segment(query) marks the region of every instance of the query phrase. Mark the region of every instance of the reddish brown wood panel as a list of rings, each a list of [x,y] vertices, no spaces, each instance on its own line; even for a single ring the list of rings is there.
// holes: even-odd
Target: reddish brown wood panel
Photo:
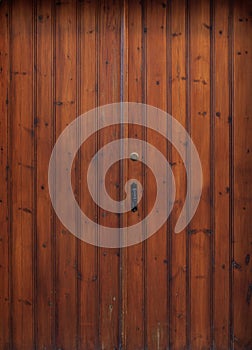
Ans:
[[[38,213],[36,227],[37,240],[36,245],[36,292],[35,299],[37,308],[35,321],[37,331],[35,335],[35,338],[39,348],[47,347],[53,349],[55,342],[54,334],[55,324],[55,246],[54,225],[53,211],[50,205],[50,200],[47,183],[47,175],[44,169],[50,158],[54,140],[54,110],[53,106],[54,96],[54,87],[53,83],[54,75],[54,34],[54,11],[52,5],[48,2],[37,2],[36,17],[37,15],[36,36],[36,78],[35,82],[36,100],[35,117],[36,127],[36,204]]]
[[[9,138],[10,190],[9,194],[10,202],[10,252],[10,280],[11,342],[13,348],[25,349],[34,347],[35,333],[35,318],[36,308],[34,300],[35,294],[35,260],[36,228],[35,221],[36,215],[35,194],[35,146],[34,109],[35,105],[34,82],[35,71],[34,66],[34,7],[31,1],[26,2],[16,1],[11,4],[10,40],[9,45],[12,53],[10,59],[10,91],[9,120]]]
[[[190,326],[190,343],[192,347],[201,349],[210,347],[211,343],[211,285],[212,255],[211,242],[213,237],[210,217],[211,213],[210,205],[211,193],[211,178],[210,173],[211,169],[210,156],[211,158],[210,135],[211,124],[210,117],[211,112],[210,107],[210,31],[211,27],[210,16],[210,2],[204,1],[191,1],[188,10],[189,31],[188,44],[188,74],[190,94],[188,100],[189,105],[188,112],[188,126],[195,144],[198,150],[202,165],[203,176],[204,180],[200,204],[196,213],[193,219],[189,225],[189,267],[189,292],[190,314],[189,322]],[[193,181],[197,181],[196,177]]]
[[[177,235],[172,235],[171,240],[170,263],[171,261],[171,281],[170,296],[171,300],[170,309],[170,344],[172,348],[179,349],[184,348],[187,343],[187,325],[188,293],[186,286],[188,278],[187,259],[188,239],[186,230]],[[171,76],[172,82],[171,87],[172,91],[171,96],[171,113],[186,129],[187,125],[187,81],[186,56],[185,54],[187,45],[186,22],[186,2],[174,1],[170,9],[171,13],[170,20],[172,42],[171,43],[171,65],[172,69]],[[173,167],[173,172],[176,179],[176,196],[173,213],[171,220],[173,230],[179,216],[182,203],[184,203],[186,192],[186,175],[183,163],[176,150],[172,149],[171,160]]]
[[[10,259],[9,250],[10,243],[9,232],[8,203],[9,183],[8,154],[9,156],[8,141],[8,133],[9,125],[8,110],[9,88],[9,71],[10,67],[9,62],[9,52],[8,48],[9,34],[9,10],[6,2],[2,7],[0,16],[2,25],[0,31],[0,88],[1,100],[0,109],[1,113],[0,130],[0,170],[2,177],[1,176],[0,195],[0,223],[1,227],[0,242],[0,277],[1,281],[0,288],[0,311],[1,317],[0,330],[1,328],[0,338],[1,346],[9,347],[11,337],[10,330],[10,294],[9,285],[11,278],[9,273],[10,269],[9,264]]]
[[[120,51],[121,45],[121,10],[119,2],[109,1],[102,1],[98,13],[98,39],[97,46],[98,50],[97,54],[98,60],[98,98],[97,102],[99,106],[120,101],[121,81],[120,75],[121,71]],[[120,252],[118,248],[113,249],[101,248],[98,250],[99,272],[99,341],[99,348],[103,349],[116,348],[119,340],[120,316]],[[119,163],[116,163],[110,170],[106,176],[110,194],[117,202],[120,198],[119,184],[120,182],[120,174]],[[120,125],[112,125],[107,133],[105,128],[100,132],[98,140],[98,148],[102,147],[103,145],[120,137]],[[106,224],[112,227],[119,227],[120,223],[120,217],[115,213],[108,212],[100,209],[98,213],[98,223],[102,225]],[[109,158],[109,155],[104,153],[102,163],[98,165],[98,171],[103,172],[106,162]],[[114,153],[119,154],[119,150],[117,148]],[[98,187],[98,197],[103,196],[99,192]],[[98,240],[100,233],[98,230]]]
[[[143,349],[145,342],[145,310],[144,306],[145,302],[145,297],[144,260],[145,254],[144,247],[144,243],[139,244],[128,248],[125,255],[126,261],[124,265],[125,293],[125,301],[126,307],[124,321],[124,347],[130,349]],[[128,19],[126,23],[128,26],[128,62],[128,101],[143,102],[144,98],[143,93],[144,71],[143,64],[144,60],[143,56],[144,52],[143,41],[144,36],[143,29],[142,7],[139,2],[128,2]],[[143,171],[145,167],[139,162],[136,166],[130,162],[128,164],[128,173],[142,183],[144,183],[145,176]],[[128,225],[132,225],[143,220],[145,209],[143,203],[139,205],[137,216],[130,212],[127,219]],[[144,128],[136,128],[132,125],[129,125],[128,132],[128,137],[136,137],[142,139],[144,138]]]
[[[99,304],[97,301],[99,297],[98,264],[98,249],[94,246],[88,244],[84,242],[79,242],[79,259],[78,263],[79,279],[79,331],[79,349],[91,349],[99,348]],[[98,36],[98,24],[97,11],[98,7],[95,2],[84,1],[79,4],[78,13],[78,26],[79,30],[78,35],[79,54],[78,58],[79,66],[78,65],[79,73],[78,81],[79,91],[79,99],[78,112],[85,112],[97,106],[97,94],[98,68],[97,70],[98,56],[97,44]],[[96,134],[89,145],[86,145],[85,150],[81,149],[79,165],[82,173],[86,174],[90,156],[95,154],[98,147]],[[87,184],[84,182],[80,182],[80,191],[79,202],[82,208],[93,220],[97,222],[98,211],[95,205],[86,201],[81,200],[87,192]],[[90,62],[87,66],[86,62]],[[78,179],[81,180],[81,175]]]
[[[60,2],[56,2],[55,13],[55,75],[55,98],[53,102],[55,109],[55,137],[57,138],[64,129],[77,115],[77,64],[77,26],[77,5],[75,1],[66,3],[62,6]],[[55,281],[56,313],[56,343],[59,348],[75,348],[77,344],[77,316],[77,303],[78,299],[77,288],[78,275],[77,266],[77,240],[65,228],[57,218],[55,230]],[[64,198],[60,198],[69,211],[74,210],[68,206],[68,201]],[[76,192],[77,184],[75,170],[73,170],[74,176],[73,187]],[[72,144],[75,140],[69,140]]]
[[[217,1],[213,4],[212,11],[214,17],[212,39],[214,46],[212,53],[212,64],[211,68],[212,76],[212,98],[211,117],[213,121],[212,136],[213,153],[212,154],[212,164],[214,164],[214,171],[212,174],[212,195],[213,205],[215,209],[212,219],[212,226],[214,230],[213,247],[214,270],[213,283],[213,322],[215,329],[213,336],[216,348],[225,349],[230,347],[230,322],[231,312],[230,308],[231,296],[230,284],[231,280],[230,252],[231,244],[230,228],[231,228],[229,217],[230,211],[230,190],[231,186],[230,179],[230,161],[223,162],[223,159],[230,159],[230,147],[231,131],[229,119],[231,114],[229,96],[232,82],[230,75],[231,70],[230,59],[230,19],[231,10],[227,1]],[[222,157],[216,156],[221,149]]]
[[[169,1],[150,0],[138,1],[124,0],[84,1],[42,1],[2,0],[0,4],[0,161],[0,349],[93,349],[124,350],[157,349],[252,349],[251,201],[252,151],[251,59],[252,15],[252,1],[207,0]],[[96,237],[97,245],[92,245],[77,238],[60,222],[52,206],[48,186],[48,167],[53,146],[63,130],[80,115],[96,107],[122,101],[146,103],[169,113],[187,129],[198,150],[203,170],[203,187],[199,206],[192,220],[182,232],[175,234],[174,230],[188,191],[194,182],[187,184],[187,176],[183,159],[190,160],[190,149],[181,155],[172,144],[157,132],[134,123],[134,115],[125,120],[123,125],[116,124],[96,132],[83,144],[76,155],[71,172],[74,195],[83,212],[97,224],[96,230],[87,225],[85,233]],[[86,177],[91,158],[105,145],[120,138],[121,145],[112,152],[119,157],[125,146],[123,138],[134,138],[146,141],[156,147],[169,161],[176,183],[175,203],[171,214],[165,223],[154,235],[138,244],[124,248],[97,247],[102,235],[101,225],[118,229],[141,222],[140,234],[145,238],[147,227],[143,220],[152,210],[157,195],[156,181],[152,170],[140,161],[125,160],[116,162],[107,172],[104,182],[109,195],[117,202],[125,198],[124,186],[128,179],[136,178],[143,185],[143,196],[135,211],[118,214],[98,206],[90,196]],[[75,228],[80,229],[80,218],[63,195],[58,193],[58,198],[75,220]],[[101,162],[96,165],[96,172],[103,172],[111,155],[103,152]],[[102,184],[97,180],[94,199],[103,199]],[[97,112],[91,122],[98,127],[101,122]],[[166,189],[162,195],[169,194],[171,183],[167,174]],[[69,140],[69,145],[75,145],[82,133],[78,131],[77,138]],[[167,123],[165,131],[173,138],[171,124]],[[139,152],[151,157],[144,145]],[[146,113],[141,118],[156,118]],[[168,203],[164,201],[162,210],[167,210]]]
[[[234,331],[233,329],[234,348],[239,349],[252,348],[251,329],[251,300],[252,296],[251,263],[251,200],[250,196],[251,190],[251,173],[252,169],[251,154],[252,139],[251,136],[251,112],[252,108],[251,95],[251,79],[252,75],[251,60],[252,45],[250,32],[252,27],[251,18],[251,2],[238,2],[234,4],[233,17],[233,29],[234,33],[233,42],[233,106],[233,135],[232,142],[233,164],[232,162],[233,199],[232,203],[233,219],[232,223],[233,227],[233,269],[232,290],[234,303],[232,308]]]

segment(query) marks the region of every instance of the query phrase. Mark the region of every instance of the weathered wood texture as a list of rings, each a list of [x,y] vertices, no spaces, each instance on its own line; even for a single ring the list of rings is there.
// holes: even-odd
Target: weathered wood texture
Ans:
[[[248,0],[172,0],[44,1],[2,0],[0,4],[0,287],[0,349],[65,349],[123,349],[127,350],[194,349],[252,349],[252,215],[252,86],[252,3]],[[186,174],[183,161],[174,147],[152,130],[129,123],[125,128],[115,125],[94,134],[79,150],[72,169],[72,186],[80,206],[90,219],[102,225],[116,227],[138,223],[150,212],[155,201],[156,186],[152,171],[140,162],[125,161],[114,164],[106,175],[106,188],[114,200],[123,199],[126,179],[134,177],[139,180],[145,189],[137,211],[121,215],[98,208],[89,195],[85,178],[91,157],[104,145],[119,138],[134,137],[150,142],[165,155],[171,164],[177,188],[173,211],[166,223],[148,240],[125,249],[97,248],[74,237],[57,218],[51,205],[47,176],[49,159],[56,140],[65,127],[79,115],[97,106],[120,101],[142,102],[158,107],[172,114],[190,133],[201,158],[204,180],[201,200],[196,214],[186,229],[178,235],[174,234],[174,228],[184,202],[186,193]],[[103,171],[108,155],[104,154],[98,171]],[[97,185],[96,198],[102,195]],[[68,201],[61,198],[68,210]],[[76,227],[80,224],[76,214]],[[143,224],[142,235],[146,228]]]

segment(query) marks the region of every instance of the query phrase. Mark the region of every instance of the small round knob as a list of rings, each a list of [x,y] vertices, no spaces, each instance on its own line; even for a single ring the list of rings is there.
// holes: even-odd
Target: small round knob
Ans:
[[[130,155],[130,159],[133,161],[135,161],[139,160],[139,154],[136,152],[132,152]]]

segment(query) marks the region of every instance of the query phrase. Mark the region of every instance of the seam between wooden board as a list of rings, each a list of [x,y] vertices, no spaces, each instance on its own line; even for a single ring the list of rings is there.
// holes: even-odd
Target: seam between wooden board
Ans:
[[[210,255],[211,259],[210,274],[210,346],[214,349],[214,320],[213,316],[214,312],[214,278],[215,261],[214,257],[215,251],[214,252],[215,243],[215,217],[214,213],[215,203],[214,191],[215,179],[215,156],[214,152],[215,148],[215,121],[214,117],[215,103],[215,42],[215,0],[210,0],[210,228],[211,232],[210,241]]]
[[[186,128],[189,135],[190,135],[191,131],[190,109],[191,105],[190,100],[191,96],[190,91],[190,85],[191,87],[190,80],[190,9],[189,0],[186,0],[186,15],[185,19],[186,37],[186,78],[187,76],[186,85]],[[191,333],[190,324],[191,326],[191,318],[190,297],[191,299],[190,292],[191,285],[190,282],[190,265],[189,267],[190,261],[190,242],[189,238],[190,224],[187,225],[186,232],[186,326],[187,324],[186,331],[186,346],[189,350],[191,341],[190,339]],[[190,154],[188,148],[186,154],[186,158],[187,164],[190,160]],[[188,207],[187,209],[187,218],[188,216]],[[190,187],[189,183],[188,186]],[[189,189],[190,194],[190,188]],[[190,198],[189,201],[190,203]]]
[[[228,43],[229,59],[229,73],[228,71],[230,85],[229,86],[229,126],[230,130],[229,141],[230,157],[229,155],[230,173],[229,177],[230,185],[229,212],[229,228],[230,232],[229,239],[229,275],[230,303],[230,314],[230,318],[229,339],[230,349],[234,349],[234,323],[233,292],[233,288],[234,276],[232,262],[233,264],[234,252],[234,248],[233,244],[234,238],[234,178],[234,122],[233,118],[234,116],[234,4],[233,0],[230,0],[229,9]]]

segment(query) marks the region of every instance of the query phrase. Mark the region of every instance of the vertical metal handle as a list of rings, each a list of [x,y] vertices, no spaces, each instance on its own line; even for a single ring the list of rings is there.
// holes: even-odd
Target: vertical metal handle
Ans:
[[[137,210],[138,195],[137,190],[137,185],[136,183],[132,183],[131,186],[131,208],[132,212],[136,212]]]

